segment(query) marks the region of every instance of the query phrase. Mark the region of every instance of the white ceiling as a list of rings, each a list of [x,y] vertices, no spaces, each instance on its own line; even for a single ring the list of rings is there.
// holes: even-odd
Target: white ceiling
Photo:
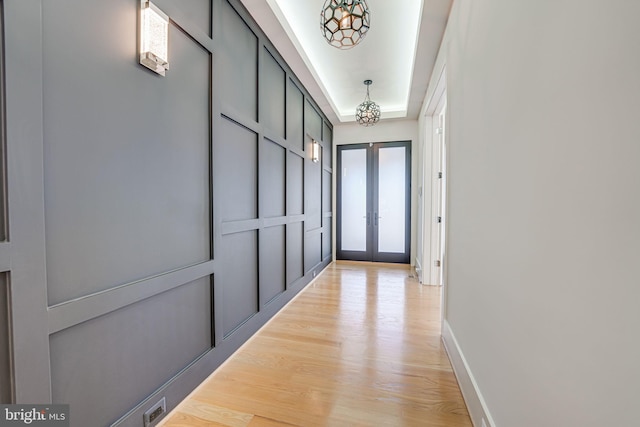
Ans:
[[[241,0],[245,6],[327,116],[333,123],[353,121],[356,106],[364,100],[367,88],[362,82],[367,79],[373,80],[370,90],[371,100],[381,105],[382,119],[405,118],[414,119],[418,116],[449,14],[452,0],[367,0],[371,15],[370,29],[361,43],[351,49],[341,50],[330,46],[325,40],[320,29],[320,14],[325,0]]]

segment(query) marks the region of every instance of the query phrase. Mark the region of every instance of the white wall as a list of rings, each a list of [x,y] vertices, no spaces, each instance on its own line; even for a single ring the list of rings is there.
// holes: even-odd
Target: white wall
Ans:
[[[418,120],[390,120],[382,121],[372,127],[364,127],[354,122],[334,125],[333,132],[334,151],[333,156],[333,168],[336,169],[337,155],[335,146],[339,145],[357,143],[367,143],[403,141],[411,141],[412,160],[411,219],[411,261],[413,265],[416,249],[416,236],[417,228],[416,217],[417,213],[418,163],[418,154],[420,149],[418,139]],[[333,242],[335,242],[333,256],[334,260],[336,255],[336,216],[333,220]],[[336,212],[336,183],[334,179],[333,188],[333,200],[334,212]]]
[[[449,218],[446,320],[497,427],[625,427],[638,425],[637,407],[640,396],[640,285],[638,263],[640,259],[640,43],[640,2],[625,0],[522,1],[504,0],[455,0],[439,62],[447,67],[449,114]]]
[[[371,127],[365,127],[353,122],[345,123],[341,123],[334,126],[333,136],[335,145],[349,144],[354,143],[387,142],[410,140],[415,144],[418,138],[418,124],[417,120],[392,120],[386,121],[384,120]]]

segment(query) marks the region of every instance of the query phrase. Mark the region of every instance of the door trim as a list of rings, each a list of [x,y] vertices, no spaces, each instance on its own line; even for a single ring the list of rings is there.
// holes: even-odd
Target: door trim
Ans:
[[[336,259],[345,259],[357,261],[390,262],[410,264],[411,250],[411,168],[412,163],[411,150],[411,141],[396,141],[389,142],[346,144],[337,146],[336,164],[338,173],[336,177]],[[378,205],[378,161],[380,148],[390,148],[393,147],[402,147],[406,148],[405,157],[405,199],[406,203],[405,212],[405,246],[404,253],[381,253],[376,250],[378,246],[378,235],[376,223],[376,217]],[[367,226],[367,242],[365,251],[345,251],[341,249],[342,235],[342,214],[342,187],[341,183],[342,173],[342,150],[367,149],[367,188],[368,188],[366,201],[370,215]]]
[[[434,182],[438,171],[433,170],[434,162],[433,154],[437,141],[434,137],[437,120],[440,112],[444,110],[444,134],[443,145],[447,151],[449,144],[449,136],[446,130],[449,126],[447,87],[447,67],[445,62],[440,70],[435,85],[424,110],[425,125],[425,134],[423,160],[423,167],[425,171],[423,178],[423,188],[428,189],[432,192],[429,198],[425,197],[423,201],[423,259],[423,283],[432,280],[434,267],[432,262],[436,259],[432,249],[433,227],[432,207],[434,194],[433,193]],[[443,221],[445,225],[441,235],[444,239],[443,252],[443,258],[441,264],[442,285],[441,300],[441,322],[443,326],[447,316],[448,270],[447,251],[448,229],[448,189],[445,181],[443,190],[444,202],[444,216]],[[449,161],[446,151],[443,165],[445,172],[449,174]]]

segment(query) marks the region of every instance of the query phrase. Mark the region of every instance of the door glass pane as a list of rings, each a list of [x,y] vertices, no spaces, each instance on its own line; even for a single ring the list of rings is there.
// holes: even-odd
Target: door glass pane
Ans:
[[[405,253],[405,222],[406,196],[405,192],[406,168],[405,160],[406,152],[405,147],[379,148],[379,158],[378,163],[379,171],[378,176],[379,196],[378,213],[379,217],[378,234],[378,251],[388,253]]]
[[[367,235],[366,224],[367,180],[367,149],[341,150],[342,183],[341,206],[341,249],[345,251],[366,251],[366,239]]]

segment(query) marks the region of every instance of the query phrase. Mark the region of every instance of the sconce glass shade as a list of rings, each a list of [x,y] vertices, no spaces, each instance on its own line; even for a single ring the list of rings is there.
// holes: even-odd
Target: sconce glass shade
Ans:
[[[359,43],[365,36],[370,27],[370,14],[369,9],[365,0],[326,0],[322,9],[321,16],[321,30],[324,37],[330,45],[340,49],[350,49]]]
[[[319,141],[313,140],[313,144],[312,161],[316,163],[319,162],[320,154],[320,146],[318,142]]]
[[[169,17],[150,1],[146,0],[141,0],[140,35],[140,64],[150,69],[163,76],[165,75],[165,70],[169,69],[168,56],[168,37]]]
[[[366,126],[372,126],[378,122],[380,118],[381,113],[379,105],[374,102],[370,100],[369,91],[369,87],[372,83],[372,80],[365,80],[364,83],[367,87],[367,93],[364,102],[359,105],[356,109],[355,117],[357,122],[361,125]]]

